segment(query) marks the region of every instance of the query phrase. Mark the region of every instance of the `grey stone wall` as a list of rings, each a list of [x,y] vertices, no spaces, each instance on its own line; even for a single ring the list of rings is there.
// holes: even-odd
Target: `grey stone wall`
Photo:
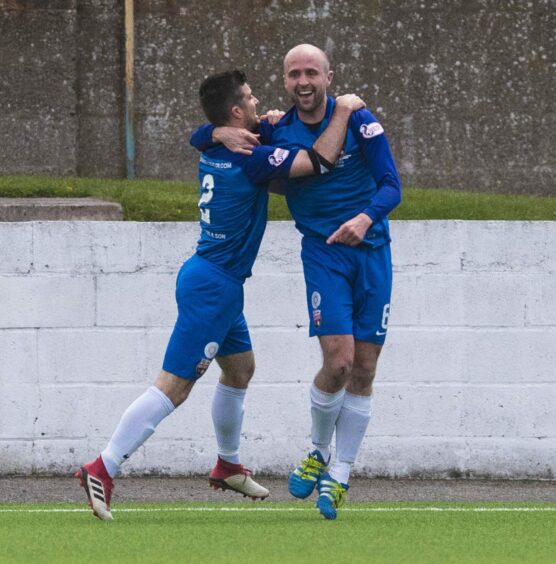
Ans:
[[[19,2],[7,0],[0,2],[0,114],[0,171],[5,174],[73,174],[76,169],[77,100],[75,86],[75,46],[77,29],[75,0],[51,2]],[[42,3],[48,8],[37,8]]]
[[[282,87],[281,59],[288,49],[299,42],[310,42],[329,50],[336,73],[333,93],[352,91],[360,93],[388,131],[405,184],[424,187],[445,187],[520,193],[554,194],[556,124],[554,105],[556,1],[441,0],[274,0],[265,2],[217,0],[144,0],[135,3],[136,81],[135,127],[137,147],[136,172],[139,177],[194,178],[196,154],[186,144],[190,131],[203,120],[197,101],[197,89],[202,79],[212,72],[235,66],[245,69],[263,108],[289,106]],[[93,176],[125,176],[125,155],[123,121],[123,3],[115,0],[0,0],[0,173],[73,174]]]
[[[116,177],[125,175],[125,155],[123,121],[123,106],[124,102],[122,84],[124,74],[123,2],[115,2],[111,0],[77,0],[77,22],[78,30],[75,47],[76,53],[76,80],[75,91],[78,107],[78,127],[76,145],[76,174],[80,176],[103,176]]]

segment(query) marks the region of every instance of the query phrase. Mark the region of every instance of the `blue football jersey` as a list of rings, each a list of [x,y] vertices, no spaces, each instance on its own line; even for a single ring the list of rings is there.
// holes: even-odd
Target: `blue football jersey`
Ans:
[[[344,146],[333,170],[325,175],[292,179],[287,180],[286,196],[289,208],[299,230],[304,236],[327,238],[346,221],[363,212],[371,217],[373,224],[366,233],[363,243],[377,247],[390,241],[387,215],[401,200],[401,185],[394,161],[382,127],[368,110],[362,109],[351,115]],[[328,97],[325,117],[319,124],[311,125],[302,123],[294,106],[273,129],[271,140],[273,145],[288,148],[310,148],[328,125],[335,105],[335,99]]]
[[[234,278],[242,281],[249,276],[263,237],[267,219],[268,197],[267,184],[270,180],[287,178],[298,149],[291,150],[261,145],[254,148],[253,155],[244,155],[231,152],[221,144],[202,152],[199,165],[200,198],[199,202],[201,234],[196,251],[198,255],[225,269]]]

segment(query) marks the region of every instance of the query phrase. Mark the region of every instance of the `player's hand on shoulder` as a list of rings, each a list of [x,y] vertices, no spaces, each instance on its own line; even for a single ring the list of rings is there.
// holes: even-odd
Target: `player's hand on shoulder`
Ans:
[[[281,110],[273,109],[275,110],[270,110],[268,111],[264,114],[260,116],[261,120],[265,119],[271,124],[269,125],[274,125],[279,122],[281,118],[285,115],[285,112]]]
[[[366,213],[361,213],[340,226],[327,240],[327,244],[341,243],[350,246],[356,246],[361,243],[367,231],[372,224],[371,218]]]
[[[213,136],[213,140],[226,146],[229,150],[233,152],[247,155],[251,155],[255,146],[260,144],[259,135],[243,128],[225,126],[214,128]]]
[[[336,103],[338,107],[349,111],[353,112],[366,107],[366,103],[357,95],[352,93],[341,95],[336,97]]]

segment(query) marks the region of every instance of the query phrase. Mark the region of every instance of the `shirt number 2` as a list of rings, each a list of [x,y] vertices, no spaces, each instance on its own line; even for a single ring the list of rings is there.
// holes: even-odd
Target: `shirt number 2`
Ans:
[[[201,185],[203,190],[198,205],[200,209],[201,219],[204,223],[210,224],[210,209],[202,207],[210,202],[213,196],[214,184],[214,178],[211,174],[207,174],[203,177]]]

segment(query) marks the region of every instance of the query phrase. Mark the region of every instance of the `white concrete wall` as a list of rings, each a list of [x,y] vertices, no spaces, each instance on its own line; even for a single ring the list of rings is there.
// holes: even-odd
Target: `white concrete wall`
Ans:
[[[392,222],[395,281],[389,337],[381,359],[373,403],[373,415],[356,470],[367,475],[404,476],[480,476],[553,478],[556,473],[556,222],[488,222],[432,221],[424,222]],[[174,276],[183,259],[193,251],[198,233],[196,224],[108,222],[0,223],[0,473],[67,472],[99,453],[125,408],[156,376],[175,317]],[[256,470],[285,474],[309,447],[309,385],[321,359],[317,341],[308,337],[298,237],[291,223],[271,223],[268,228],[253,277],[246,284],[246,315],[250,324],[258,363],[256,376],[247,396],[242,453],[243,462]],[[212,390],[218,374],[213,365],[194,390],[189,400],[161,425],[149,442],[126,464],[125,472],[205,473],[215,461],[215,444],[209,415]]]

